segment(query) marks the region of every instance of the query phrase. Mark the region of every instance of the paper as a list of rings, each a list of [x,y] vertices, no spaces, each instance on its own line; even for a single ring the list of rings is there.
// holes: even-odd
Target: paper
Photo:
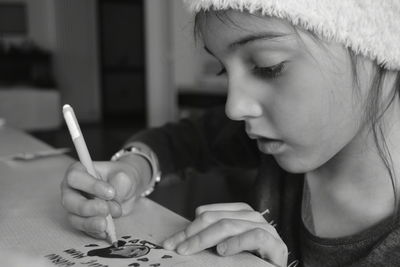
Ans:
[[[188,257],[184,257],[179,255],[174,252],[165,250],[162,247],[147,240],[136,238],[129,236],[124,236],[119,241],[118,247],[108,246],[94,242],[83,246],[73,248],[69,248],[57,253],[51,253],[44,256],[49,262],[55,266],[61,267],[78,266],[104,267],[107,266],[128,266],[141,267],[148,266],[150,267],[177,266],[188,262]]]
[[[192,266],[196,267],[211,266],[231,267],[240,266],[267,266],[265,262],[256,257],[246,253],[229,257],[220,257],[212,249],[190,256],[182,256],[176,253],[158,247],[168,236],[182,229],[187,225],[188,221],[153,202],[144,198],[137,203],[131,215],[114,220],[119,240],[129,245],[138,245],[134,247],[126,246],[126,254],[132,253],[132,258],[114,257],[103,257],[95,250],[108,248],[110,244],[103,240],[98,240],[72,228],[67,220],[65,211],[57,201],[52,201],[45,207],[38,207],[30,213],[25,209],[17,209],[13,212],[9,211],[4,217],[0,216],[0,249],[14,249],[18,251],[30,251],[47,262],[54,267],[82,266],[87,267],[119,267],[136,266],[140,267],[151,266]],[[21,211],[26,215],[21,216]],[[38,200],[32,203],[40,203]]]

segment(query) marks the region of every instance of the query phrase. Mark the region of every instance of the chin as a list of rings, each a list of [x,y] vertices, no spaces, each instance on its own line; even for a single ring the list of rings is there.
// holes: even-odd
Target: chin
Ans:
[[[309,172],[318,168],[318,164],[317,164],[304,160],[304,158],[289,157],[281,156],[274,156],[275,159],[277,163],[281,168],[290,173],[296,174],[305,173]]]

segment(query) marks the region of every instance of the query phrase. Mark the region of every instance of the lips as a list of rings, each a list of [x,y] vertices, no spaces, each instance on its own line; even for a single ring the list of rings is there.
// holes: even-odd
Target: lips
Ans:
[[[249,138],[257,140],[270,141],[281,141],[281,140],[273,138],[266,137],[262,135],[258,134],[254,134],[254,133],[247,132],[247,134],[249,137]]]
[[[263,142],[281,142],[281,140],[277,139],[270,138],[264,137],[258,137],[257,140],[259,140]]]
[[[248,136],[252,139],[256,140],[257,142],[258,147],[261,152],[268,154],[274,154],[278,153],[282,150],[283,146],[283,141],[278,139],[266,137],[258,134],[251,133],[247,132]]]
[[[257,143],[259,150],[267,154],[276,154],[282,152],[284,145],[283,141],[275,139],[265,138],[259,138],[258,140],[257,138]]]

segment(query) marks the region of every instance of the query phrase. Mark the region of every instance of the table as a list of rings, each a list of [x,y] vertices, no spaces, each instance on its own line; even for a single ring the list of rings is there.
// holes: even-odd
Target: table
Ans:
[[[152,257],[149,261],[131,263],[133,259],[106,259],[86,256],[87,251],[94,248],[89,246],[105,247],[109,245],[104,241],[94,239],[71,228],[66,219],[66,213],[61,205],[60,196],[60,183],[67,168],[74,161],[70,157],[62,155],[48,158],[29,161],[20,161],[0,162],[0,250],[7,249],[29,251],[45,259],[55,266],[143,266],[269,266],[269,264],[248,253],[243,253],[229,257],[221,257],[209,250],[190,256],[180,256],[171,251],[166,259]],[[131,214],[115,221],[118,236],[134,244],[139,242],[148,241],[152,244],[158,244],[168,236],[182,229],[189,221],[147,198],[141,198]],[[51,149],[50,146],[21,131],[4,126],[0,131],[0,157],[20,152],[34,151]],[[153,249],[152,253],[164,254],[168,254],[164,249]],[[159,265],[153,262],[158,261]]]
[[[9,125],[26,130],[38,130],[55,129],[61,125],[62,121],[60,98],[60,92],[53,88],[45,88],[47,89],[27,86],[12,86],[8,87],[0,86],[0,117],[5,119]]]

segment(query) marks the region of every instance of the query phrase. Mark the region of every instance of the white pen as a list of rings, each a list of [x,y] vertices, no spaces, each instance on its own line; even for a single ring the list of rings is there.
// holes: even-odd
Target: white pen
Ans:
[[[89,174],[97,178],[98,179],[102,179],[98,175],[94,168],[92,160],[85,142],[80,128],[73,110],[70,105],[67,104],[63,106],[63,114],[71,136],[80,161],[84,166]],[[107,225],[106,232],[113,246],[117,247],[118,242],[116,236],[115,226],[112,218],[110,214],[106,218]]]

